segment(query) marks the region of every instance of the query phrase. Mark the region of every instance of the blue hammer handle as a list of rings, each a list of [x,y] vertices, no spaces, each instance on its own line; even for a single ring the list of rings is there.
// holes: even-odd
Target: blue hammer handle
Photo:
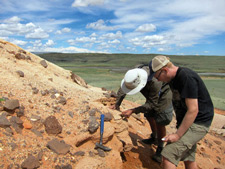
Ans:
[[[101,118],[100,127],[100,144],[102,144],[102,140],[104,129],[104,114],[101,114]]]

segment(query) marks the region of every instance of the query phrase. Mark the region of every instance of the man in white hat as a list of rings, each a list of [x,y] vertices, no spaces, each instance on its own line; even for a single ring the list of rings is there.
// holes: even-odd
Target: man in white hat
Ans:
[[[165,147],[162,152],[163,160],[163,165],[164,169],[175,169],[179,162],[180,161],[184,161],[185,167],[187,169],[197,169],[197,165],[195,161],[195,154],[198,141],[202,139],[207,133],[211,124],[214,114],[214,109],[213,104],[207,89],[202,80],[196,72],[187,68],[175,66],[166,56],[159,55],[153,58],[151,64],[149,65],[153,72],[151,75],[158,79],[160,81],[169,83],[173,94],[173,106],[176,114],[177,124],[177,129],[176,133],[167,135],[163,140],[169,143]]]
[[[143,143],[148,144],[157,144],[158,146],[156,152],[153,156],[152,159],[160,163],[161,163],[162,159],[161,152],[162,151],[164,142],[161,140],[166,134],[166,126],[171,122],[173,114],[172,99],[172,94],[170,89],[168,85],[164,83],[158,81],[154,78],[149,81],[149,65],[144,66],[129,70],[125,75],[121,83],[121,87],[117,93],[117,100],[115,105],[110,108],[116,109],[120,109],[119,108],[126,94],[131,95],[138,93],[140,91],[146,99],[146,101],[144,105],[131,109],[123,111],[122,113],[125,117],[129,117],[133,113],[138,113],[142,112],[145,116],[149,123],[152,130],[152,134],[151,134],[150,138],[142,140]]]

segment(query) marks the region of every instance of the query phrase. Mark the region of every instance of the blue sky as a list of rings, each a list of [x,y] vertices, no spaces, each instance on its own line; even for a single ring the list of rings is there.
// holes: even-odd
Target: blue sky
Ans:
[[[76,53],[138,53],[144,54],[155,53],[177,55],[225,55],[225,0],[25,0],[21,1],[15,0],[0,0],[0,38],[13,43],[31,52],[53,52]]]

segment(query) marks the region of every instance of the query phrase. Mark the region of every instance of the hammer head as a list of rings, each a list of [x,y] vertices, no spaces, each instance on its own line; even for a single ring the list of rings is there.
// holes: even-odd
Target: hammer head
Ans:
[[[96,143],[96,145],[95,149],[99,148],[105,151],[110,151],[112,149],[110,148],[105,146],[99,143]]]

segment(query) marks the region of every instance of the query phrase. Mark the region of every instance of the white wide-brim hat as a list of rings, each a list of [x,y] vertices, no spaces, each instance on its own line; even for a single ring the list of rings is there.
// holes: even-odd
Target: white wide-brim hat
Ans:
[[[123,80],[121,82],[121,87],[124,93],[129,94],[127,95],[132,95],[137,93],[143,88],[144,88],[147,82],[148,76],[147,72],[144,70],[139,68],[135,68],[128,71],[126,73]]]

